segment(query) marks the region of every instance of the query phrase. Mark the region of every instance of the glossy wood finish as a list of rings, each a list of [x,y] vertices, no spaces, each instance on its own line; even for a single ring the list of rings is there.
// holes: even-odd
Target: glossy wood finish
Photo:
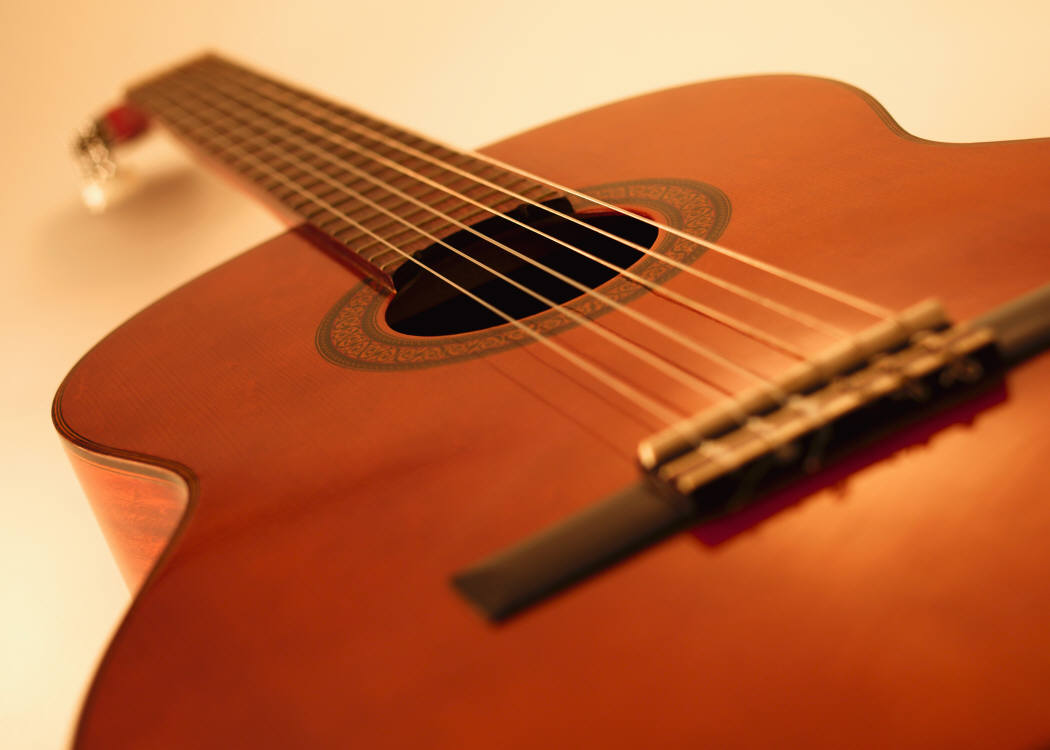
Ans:
[[[346,370],[324,361],[314,349],[315,326],[355,277],[292,232],[226,263],[144,311],[93,350],[69,376],[56,407],[66,439],[179,467],[195,490],[194,511],[131,608],[100,668],[78,730],[79,748],[284,747],[534,748],[539,747],[1037,747],[1050,741],[1050,544],[1046,447],[1050,442],[1050,357],[1043,355],[1011,371],[1003,390],[968,413],[812,486],[798,502],[735,534],[683,534],[498,628],[484,623],[447,586],[450,573],[615,490],[635,477],[630,452],[649,427],[621,416],[605,395],[535,345],[445,367],[389,373]],[[948,146],[907,138],[866,98],[841,83],[776,76],[703,84],[630,100],[524,134],[489,152],[571,187],[653,176],[694,178],[720,186],[734,206],[723,243],[894,308],[939,295],[956,318],[968,318],[1050,279],[1050,141]],[[709,330],[649,295],[633,303],[694,333]],[[705,293],[681,275],[668,283],[684,293]],[[719,271],[730,265],[708,254],[699,263]],[[579,328],[558,339],[586,346]],[[806,294],[788,300],[819,309]],[[786,290],[754,277],[760,289]]]

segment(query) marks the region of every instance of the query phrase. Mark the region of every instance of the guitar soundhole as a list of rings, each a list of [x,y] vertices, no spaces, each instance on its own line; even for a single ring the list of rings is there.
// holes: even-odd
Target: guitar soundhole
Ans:
[[[627,269],[644,255],[639,250],[565,218],[559,218],[540,208],[522,208],[510,215],[528,226],[523,227],[503,217],[493,217],[472,227],[478,234],[464,230],[442,240],[462,252],[463,256],[437,242],[415,255],[427,268],[412,262],[403,264],[393,276],[397,292],[386,309],[386,324],[399,333],[417,336],[444,336],[469,332],[506,324],[508,320],[454,287],[453,283],[482,299],[516,321],[552,309],[540,296],[559,306],[586,293],[576,285],[565,282],[498,246],[502,244],[592,290],[618,275],[618,269]],[[580,221],[642,247],[651,248],[657,236],[656,228],[629,215],[610,212],[577,214]],[[616,270],[588,258],[572,248],[581,249],[615,266]],[[567,201],[558,201],[558,211],[572,212]],[[488,268],[519,283],[523,289],[501,279]],[[566,244],[545,238],[535,229]]]

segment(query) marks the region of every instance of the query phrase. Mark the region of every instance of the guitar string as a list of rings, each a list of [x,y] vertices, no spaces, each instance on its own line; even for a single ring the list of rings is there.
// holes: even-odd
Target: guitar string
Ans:
[[[335,180],[333,176],[318,171],[309,164],[278,151],[276,142],[267,141],[265,150],[277,153],[278,157],[290,164],[298,164],[300,169],[311,172],[340,192],[352,194],[386,213],[428,239],[444,246],[477,265],[538,299],[634,355],[684,384],[698,391],[711,391],[726,404],[723,395],[728,395],[728,416],[741,428],[753,433],[758,440],[772,449],[776,447],[770,439],[768,430],[760,420],[753,419],[739,407],[739,401],[734,398],[732,392],[683,369],[675,363],[656,356],[651,352],[581,316],[577,315],[528,288],[478,262],[451,246]],[[725,460],[724,451],[716,445],[710,443],[692,433],[681,419],[685,416],[678,412],[680,418],[667,423],[686,443],[706,454],[709,460],[720,463]],[[774,383],[760,375],[755,376],[767,385],[765,392],[771,398],[782,405],[789,403],[788,395]],[[204,118],[169,95],[159,94],[161,98],[170,102],[198,122],[205,123]],[[234,118],[228,118],[240,123],[234,131],[226,131],[226,135],[218,135],[223,141],[234,142],[229,134],[253,125]],[[370,235],[379,239],[403,256],[408,257],[387,240],[362,227]],[[271,134],[259,133],[251,140],[257,140]],[[204,125],[205,129],[218,133],[218,128]],[[448,280],[427,267],[436,277]],[[514,320],[500,312],[501,317],[509,321]],[[332,208],[326,201],[318,200],[328,208]],[[193,95],[194,100],[201,101],[199,96]],[[234,145],[239,152],[245,149]],[[471,299],[478,299],[475,295],[470,294]],[[492,305],[485,304],[487,308],[494,309]],[[613,301],[609,300],[610,304],[617,306]],[[462,290],[457,284],[453,287]],[[218,108],[209,106],[213,111]]]
[[[324,207],[335,215],[339,215],[346,221],[357,226],[360,230],[435,276],[533,338],[614,391],[651,414],[662,424],[675,424],[684,417],[681,413],[658,402],[625,381],[594,363],[587,357],[571,350],[509,315],[479,296],[444,276],[430,266],[364,226],[310,190],[303,187],[266,162],[234,144],[232,147],[219,147],[220,151],[241,153],[234,159],[251,164],[311,202]],[[182,128],[172,122],[173,128],[177,131]],[[231,140],[219,134],[221,140]]]
[[[780,337],[775,336],[672,290],[659,286],[639,275],[499,211],[447,186],[391,161],[388,165],[417,181],[435,188],[463,202],[474,206],[517,225],[536,235],[552,241],[635,282],[658,295],[674,302],[798,360],[805,360],[805,355],[798,348]],[[333,155],[315,143],[298,136],[289,125],[314,132],[332,143],[346,147],[377,163],[386,163],[390,161],[339,136],[330,134],[312,122],[293,115],[294,119],[259,113],[290,134],[288,138],[333,164],[366,180],[478,236],[485,236],[473,227],[455,219],[343,159]],[[203,102],[216,102],[216,97],[207,97],[199,92],[199,86],[187,86],[177,76],[167,81],[181,87]],[[195,80],[191,74],[194,84],[203,84],[245,107],[254,109],[251,105],[230,96],[207,82]],[[505,247],[503,248],[548,273],[557,274],[548,267]],[[560,278],[585,292],[596,296],[600,294],[566,278]],[[721,363],[739,371],[741,366],[721,356]],[[226,113],[226,117],[234,117],[229,108],[211,104],[212,108]],[[767,382],[760,374],[746,368],[741,368]],[[705,356],[712,356],[709,349]]]
[[[283,183],[291,188],[293,192],[298,192],[310,201],[323,206],[335,215],[340,215],[349,223],[359,226],[364,232],[384,244],[390,246],[392,250],[433,273],[444,281],[504,319],[519,328],[523,329],[532,337],[540,341],[605,384],[610,388],[645,408],[651,413],[663,420],[682,433],[687,442],[694,444],[702,450],[706,447],[702,440],[697,445],[697,438],[686,431],[673,416],[668,417],[675,412],[665,409],[649,398],[619,379],[577,355],[568,351],[563,347],[555,345],[536,332],[503,313],[502,311],[440,275],[430,268],[403,252],[385,238],[381,237],[359,223],[347,216],[341,211],[320,198],[272,168],[261,160],[245,152],[242,161],[246,160],[261,165],[262,171],[269,173],[279,182]],[[660,359],[654,360],[651,354],[635,346],[628,346],[626,350],[660,367]],[[316,172],[307,164],[299,162],[300,168],[318,175],[338,189],[347,192],[345,186],[340,183],[332,182],[326,174]],[[745,428],[752,426],[751,421],[744,415],[740,409],[736,408],[731,415],[738,421],[744,424]],[[566,310],[559,305],[555,305],[548,300],[543,300],[546,304],[557,309],[568,317],[574,317]],[[202,122],[204,119],[187,108],[179,106],[189,115]],[[619,342],[609,336],[604,337],[625,348],[623,344],[630,344],[630,342]],[[591,322],[584,319],[575,317],[581,324],[586,326]],[[456,248],[445,246],[469,260],[474,260],[460,253]],[[532,291],[520,285],[514,285],[526,292]],[[592,329],[604,333],[609,333],[591,325]],[[765,435],[756,430],[759,434],[759,438],[765,441]],[[272,152],[275,148],[275,145],[271,141],[269,148]],[[289,163],[294,163],[299,160],[283,159]],[[669,372],[673,376],[674,372],[661,367],[664,372]],[[224,140],[228,142],[232,139],[219,135]],[[496,273],[509,283],[514,282]],[[720,455],[715,455],[714,460],[721,460]],[[244,148],[233,147],[237,150],[243,152]],[[700,385],[704,385],[703,381],[697,381],[693,380]],[[214,128],[207,128],[215,132],[219,132]],[[400,220],[398,216],[390,214],[394,218]],[[731,400],[731,404],[736,404],[736,400]],[[431,240],[438,239],[430,235]],[[378,208],[384,208],[373,203]]]
[[[392,217],[401,221],[426,238],[449,249],[575,321],[582,327],[593,332],[686,386],[698,391],[714,391],[717,398],[723,398],[727,391],[709,384],[675,364],[654,355],[642,347],[598,325],[578,313],[546,298],[525,286],[471,258],[463,252],[391,213]],[[169,102],[201,125],[195,128],[198,140],[204,138],[213,143],[220,140],[231,145],[219,147],[228,154],[238,152],[258,164],[267,164],[227,135],[206,123],[201,116],[166,94],[158,93],[154,95]],[[351,218],[308,188],[298,185],[294,180],[268,165],[265,170],[272,175],[281,174],[279,181],[287,185],[294,185],[294,189],[310,201],[354,224],[371,236],[387,245],[406,258],[414,257]],[[673,424],[687,417],[679,411],[662,408],[659,412],[650,407],[656,402],[648,396],[642,396],[649,405],[648,411],[664,420],[666,424]],[[464,288],[456,284],[427,265],[413,258],[416,263],[461,292],[465,292]],[[279,159],[310,172],[311,166],[293,157],[277,153]],[[510,322],[516,319],[484,301],[484,306]],[[177,129],[183,129],[187,136],[193,132],[170,116],[166,119]],[[643,394],[610,373],[604,372],[607,377],[615,379],[638,395]],[[330,178],[333,187],[344,192],[354,192]],[[218,137],[200,136],[201,129],[216,133]],[[476,301],[483,301],[476,294],[466,293]],[[549,340],[541,334],[535,332],[534,338]],[[314,173],[322,180],[324,173],[314,169]],[[272,152],[276,147],[272,145],[266,149]],[[618,392],[624,393],[623,387],[617,387]]]
[[[904,326],[891,310],[816,281],[798,275],[717,244],[691,235],[687,232],[652,220],[646,216],[637,217],[658,229],[716,251],[721,254],[779,277],[867,313],[875,317],[894,322],[899,327]],[[710,276],[694,274],[776,311],[787,311],[787,316],[813,328],[837,337],[846,336],[849,347],[857,350],[857,345],[849,333],[836,326],[827,325],[797,310],[793,311],[767,298],[756,295]],[[515,195],[526,203],[554,215],[573,221],[591,231],[598,229],[584,224],[574,217],[545,204],[539,203],[491,182],[442,162],[421,151],[406,148],[405,144],[382,137],[402,152],[413,151],[423,159],[508,195]],[[472,154],[475,158],[522,177],[531,179],[534,183],[553,187],[562,192],[603,207],[615,213],[625,214],[619,207],[550,181],[482,154]],[[774,383],[767,391],[771,398],[783,405],[786,401],[786,394]],[[628,243],[644,254],[651,255],[667,261],[671,260],[635,243]],[[744,427],[751,427],[753,420],[748,420],[739,408],[735,408],[733,416],[738,422],[745,420]],[[341,118],[350,127],[360,133],[362,129],[352,120]],[[262,82],[267,88],[273,88],[271,82],[264,77],[255,74],[255,78]],[[249,87],[243,86],[253,98],[266,100]],[[300,99],[309,95],[292,87],[286,87],[294,94],[298,93]],[[420,142],[442,145],[417,134]],[[323,118],[331,123],[335,121],[330,113],[324,112]],[[238,71],[237,67],[223,61],[219,61],[227,68]],[[391,163],[391,167],[398,171],[406,172],[399,164]],[[322,97],[316,97],[321,103],[336,107]],[[454,147],[444,146],[452,155],[458,152]],[[249,77],[254,74],[241,68],[240,73]],[[615,241],[623,241],[608,233],[602,233]],[[682,266],[691,274],[693,269],[688,266]],[[373,121],[384,124],[380,119],[372,117]],[[401,133],[411,135],[410,131],[401,130]],[[386,125],[397,133],[399,129]],[[766,442],[764,435],[760,434],[759,438]],[[813,363],[808,358],[802,357],[806,362]],[[703,449],[707,445],[702,443],[699,447]],[[734,406],[738,401],[730,399]],[[361,151],[351,145],[352,150]],[[329,137],[324,131],[322,137]],[[380,141],[373,135],[372,140]],[[469,158],[469,154],[459,152]]]
[[[566,220],[580,222],[573,216],[509,190],[399,141],[385,136],[365,125],[325,108],[325,104],[350,113],[354,112],[328,101],[323,97],[314,95],[213,55],[207,55],[182,67],[183,70],[197,66],[217,66],[227,73],[223,76],[230,79],[230,73],[254,79],[268,89],[284,90],[301,100],[311,96],[322,105],[311,105],[311,109],[319,110],[318,116],[333,123],[337,122],[356,132],[369,131],[368,137],[512,196]],[[857,296],[787,270],[650,218],[629,214],[653,227],[780,278],[880,319],[892,320],[896,317],[893,311]],[[357,115],[455,153],[465,155],[524,178],[620,214],[624,213],[623,209],[597,198],[559,184],[479,152],[465,151],[398,126],[394,128],[379,118],[358,109]],[[761,300],[772,301],[743,288],[707,275],[701,275],[709,283],[726,284],[723,288],[762,304]],[[782,305],[777,310],[794,318],[801,312]],[[824,326],[830,325],[811,316],[806,316],[809,322]],[[690,273],[699,270],[682,263],[680,270]],[[650,248],[635,246],[638,251],[653,255]],[[851,336],[847,331],[837,328],[836,336]],[[655,254],[658,258],[673,265],[672,259]],[[255,89],[239,84],[253,94]],[[585,228],[593,230],[589,225],[583,224]]]
[[[736,372],[768,386],[772,393],[776,387],[764,376],[752,369],[739,364],[695,340],[636,310],[622,305],[607,296],[528,257],[467,225],[381,181],[369,174],[319,148],[314,144],[294,135],[290,137],[280,136],[283,142],[294,142],[325,160],[347,171],[358,175],[391,193],[395,194],[454,225],[466,230],[523,260],[609,306],[622,312],[679,344]],[[208,103],[215,100],[210,97],[204,98],[194,89],[181,84],[176,84],[181,89],[213,111],[226,113],[219,121],[230,120],[239,124],[230,134],[246,129],[253,129],[253,136],[247,140],[254,142],[264,139],[269,146],[276,146],[269,138],[274,135],[273,131],[263,127],[264,133],[257,130],[262,127],[231,114],[229,109]],[[357,197],[359,193],[334,180],[334,176],[321,171],[322,179],[338,189],[351,192]],[[700,377],[723,394],[730,395],[731,391]],[[394,216],[387,208],[384,213]],[[399,220],[409,226],[403,218]],[[208,119],[214,125],[216,120]]]
[[[327,179],[327,175],[321,174],[319,175],[323,178]],[[422,206],[426,209],[430,209],[430,206]],[[487,206],[481,208],[485,210],[489,210]],[[610,210],[616,210],[615,207],[610,207]],[[335,185],[338,187],[343,187],[340,185]],[[399,218],[398,216],[394,216],[395,218]],[[308,171],[314,171],[309,169],[308,169]],[[584,197],[586,201],[586,196],[584,196]],[[316,174],[318,172],[313,172]],[[521,289],[520,285],[516,285],[520,287]],[[305,166],[307,165],[302,165]]]
[[[366,138],[428,162],[447,172],[453,173],[534,207],[539,207],[554,216],[568,220],[587,230],[621,243],[656,260],[766,308],[782,316],[836,339],[850,338],[848,331],[799,310],[790,307],[690,265],[656,252],[651,248],[617,236],[606,230],[587,224],[571,214],[566,214],[515,191],[474,174],[344,117],[334,117],[331,112],[309,102],[289,105],[294,109],[274,108],[274,100],[295,100],[295,96],[274,95],[272,99],[265,97],[254,88],[237,81],[229,73],[220,71],[200,82],[218,90],[213,80],[216,75],[229,81],[263,105],[269,112],[293,113],[291,119],[285,115],[270,115],[273,119],[294,120],[303,128],[388,167],[487,210],[492,211],[491,207],[480,204],[446,185],[428,178],[418,171],[386,158],[376,151],[339,136],[305,116],[307,108],[318,117],[334,124],[340,124]],[[597,262],[609,265],[606,261],[591,256],[582,249],[555,238],[537,228],[508,216],[509,220],[532,232],[558,243]],[[687,306],[695,301],[664,288],[642,279],[643,284],[654,293]],[[192,75],[193,64],[172,73]],[[265,79],[258,78],[268,90],[276,88]],[[612,210],[624,216],[623,208],[613,206]],[[252,75],[247,71],[239,71],[234,67],[234,74]],[[700,314],[710,315],[710,308]],[[585,199],[594,202],[590,197],[580,195]],[[622,274],[625,270],[617,268],[617,272]],[[533,179],[538,184],[546,184]]]
[[[659,362],[667,362],[662,360],[655,360],[662,371],[669,374],[685,384],[690,385],[695,390],[712,390],[721,391],[728,394],[730,392],[719,386],[710,387],[710,382],[702,378],[697,378],[693,375],[670,363],[665,363],[687,376],[689,380],[685,381],[680,377],[676,375],[675,371],[670,370],[665,366],[660,366]],[[312,168],[312,165],[296,160],[292,160],[284,159],[290,163],[298,163],[300,169],[311,173],[323,181],[327,182],[334,187],[347,193],[356,195],[359,200],[365,197],[353,191],[346,190],[346,186],[341,183],[333,181],[330,175],[318,171]],[[786,396],[776,385],[771,383],[764,377],[758,376],[760,380],[768,384],[767,391],[773,399],[782,403],[786,400]],[[440,212],[435,210],[432,206],[427,205],[400,191],[394,191],[399,194],[403,199],[407,199],[425,210],[438,216],[449,218]],[[304,144],[306,149],[320,156],[326,160],[332,161],[331,156],[325,152],[323,152],[316,148],[314,143],[308,142],[296,137],[295,139],[302,147]],[[189,88],[185,86],[180,86],[185,90],[189,90],[196,101],[215,101],[211,97],[206,98],[195,88]],[[342,167],[361,175],[373,182],[378,184],[376,180],[370,175],[362,172],[351,165],[342,161]],[[403,220],[398,216],[371,201],[365,200],[368,203],[381,210],[396,220],[400,220],[407,226],[411,226],[408,222]],[[259,130],[259,124],[244,123],[244,121],[233,118],[236,122],[240,123],[238,130],[249,128],[255,130]],[[739,409],[733,415],[738,422],[744,423],[748,417]],[[273,136],[272,130],[268,133],[257,133],[253,139],[256,140],[269,136]],[[550,300],[541,297],[541,301],[550,306],[561,310],[561,307],[553,305]],[[530,258],[525,258],[516,253],[510,248],[500,245],[505,250],[521,257],[525,260],[532,262]],[[705,347],[699,352],[711,358],[713,353]],[[209,107],[210,110],[221,112],[229,112],[229,110],[219,107]],[[666,334],[667,330],[665,327],[661,329],[653,325],[653,321],[644,321],[649,323],[652,328],[657,329]],[[732,363],[718,355],[713,358],[733,366]],[[275,151],[275,145],[268,137],[268,150]],[[593,294],[589,288],[576,284],[577,287],[581,289],[586,293]],[[453,220],[454,223],[465,229],[472,229],[464,224]],[[513,284],[518,288],[528,292],[533,292],[519,284]],[[634,354],[638,355],[640,350],[636,347],[629,349]],[[437,238],[424,232],[431,240],[436,240]],[[651,356],[646,360],[651,364],[655,363]],[[595,328],[599,333],[603,335],[608,332]],[[504,280],[513,283],[513,281],[499,274]],[[471,261],[470,258],[462,253],[457,253]],[[479,206],[485,210],[491,210],[486,206]],[[534,263],[534,264],[548,271],[544,266]],[[572,281],[565,277],[561,277],[563,281]],[[605,339],[612,340],[609,335],[604,335]],[[603,297],[604,301],[611,303],[612,301]],[[575,319],[582,322],[582,318],[576,317]],[[473,232],[480,236],[484,236],[477,232]],[[385,186],[389,191],[391,186]],[[485,268],[492,273],[492,269]],[[620,348],[625,348],[622,343]],[[681,337],[677,340],[681,343]],[[286,137],[281,140],[288,140]],[[697,347],[692,347],[695,351]],[[697,386],[702,386],[698,389]],[[613,304],[614,307],[618,305]]]
[[[334,135],[330,130],[319,127],[318,123],[299,116],[286,109],[275,107],[272,102],[258,93],[254,88],[235,82],[238,88],[246,92],[254,100],[261,103],[266,112],[260,111],[259,105],[254,105],[239,98],[233,97],[234,101],[279,124],[290,125],[297,125],[299,130],[310,131],[333,143],[340,143],[352,151],[374,162],[380,163],[392,169],[443,192],[453,195],[493,215],[499,215],[492,207],[480,203],[453,190],[448,186],[429,179],[415,170],[408,169],[399,163],[388,160],[373,150],[363,148],[358,144]],[[851,349],[857,349],[857,344],[850,334],[839,327],[824,323],[800,311],[794,311],[776,302],[706,274],[693,274],[729,290],[739,293],[746,298],[757,301],[767,307],[814,329],[837,338],[848,337],[847,344]],[[719,313],[706,306],[700,307],[694,301],[675,293],[675,301],[682,303],[688,308],[744,333],[748,336],[821,369],[817,364],[793,347],[786,347],[783,339],[775,340],[770,336],[751,327],[743,330],[740,321],[727,320]],[[503,186],[484,180],[415,149],[406,149],[405,145],[397,141],[392,141],[373,132],[371,136],[365,135],[371,140],[379,142],[381,138],[403,152],[414,151],[425,160],[447,171],[454,171],[472,182],[483,184],[498,192],[521,198],[530,204],[572,220],[592,231],[598,231],[597,228],[591,228],[572,216],[550,211],[549,207],[544,204],[539,204]],[[654,287],[630,272],[618,268],[571,245],[510,217],[506,217],[510,220],[526,229],[558,243],[571,250],[613,269],[617,273],[640,282],[643,287],[654,291]],[[787,395],[782,388],[765,376],[750,368],[733,366],[737,364],[719,355],[715,359],[739,372],[743,369],[765,384],[766,392],[773,401],[782,405],[786,403]],[[228,95],[230,88],[214,85],[215,75],[210,75],[205,85],[214,90]],[[399,190],[395,190],[397,194],[426,210],[433,212],[432,207],[407,195]],[[627,243],[633,246],[641,252],[657,259],[672,260],[634,243]],[[372,175],[355,169],[356,174],[362,174],[371,182],[380,184]],[[308,150],[319,153],[315,147],[316,141],[306,141]],[[362,129],[351,120],[344,120],[360,134]],[[323,119],[334,123],[334,118],[327,112],[323,112]],[[609,210],[623,214],[624,212],[615,206],[605,204]],[[475,234],[479,233],[459,222],[453,222],[459,226]],[[734,416],[739,421],[747,418],[738,410]],[[269,90],[274,87],[266,80],[257,76]],[[618,238],[608,232],[598,232],[616,241]],[[688,269],[691,273],[691,268],[677,262],[668,264]],[[699,352],[712,360],[711,351]],[[322,157],[331,161],[327,152],[320,152]],[[875,316],[880,311],[870,308],[869,313]],[[223,63],[223,67],[232,69],[237,72],[235,67]],[[250,79],[251,74],[246,71],[239,72]],[[218,77],[230,80],[229,75],[219,74]],[[892,316],[891,311],[881,309],[888,316]],[[666,297],[672,296],[655,291],[658,295]],[[186,67],[193,67],[192,63],[181,70],[185,73]],[[577,194],[586,200],[588,196]],[[191,72],[188,77],[195,79]],[[287,132],[295,132],[289,127]],[[534,184],[544,184],[541,180]],[[698,351],[694,345],[691,350]],[[679,337],[677,343],[683,343]],[[426,139],[420,139],[426,144]],[[524,258],[531,263],[531,259]]]

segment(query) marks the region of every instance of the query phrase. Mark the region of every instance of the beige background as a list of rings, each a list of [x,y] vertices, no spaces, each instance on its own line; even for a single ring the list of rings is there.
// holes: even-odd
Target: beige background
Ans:
[[[242,196],[201,171],[162,139],[147,142],[126,157],[140,184],[120,206],[97,218],[82,210],[68,145],[73,128],[116,95],[122,83],[207,47],[220,50],[417,129],[468,148],[610,99],[699,79],[759,72],[801,72],[840,78],[868,90],[913,133],[941,140],[996,140],[1050,135],[1050,58],[1044,41],[1050,24],[1050,2],[821,2],[713,3],[646,0],[641,2],[453,0],[438,2],[300,2],[293,8],[249,2],[152,2],[117,0],[65,4],[0,0],[0,65],[3,244],[0,280],[0,437],[0,748],[56,748],[64,746],[93,666],[127,603],[126,591],[50,427],[48,411],[52,391],[80,354],[114,326],[168,289],[277,231],[277,222]]]

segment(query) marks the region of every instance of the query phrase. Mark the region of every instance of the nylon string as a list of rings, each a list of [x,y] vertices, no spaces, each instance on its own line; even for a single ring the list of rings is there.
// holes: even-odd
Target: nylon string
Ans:
[[[507,220],[534,234],[556,243],[583,257],[600,264],[633,281],[657,295],[663,297],[799,360],[806,359],[799,349],[783,339],[769,334],[700,302],[654,283],[629,270],[625,269],[513,217],[500,213],[491,207],[447,186],[323,128],[309,120],[291,113],[290,118],[286,115],[265,115],[278,124],[291,124],[319,135],[332,143],[345,147],[373,161],[400,172],[418,181]],[[299,143],[335,164],[404,197],[408,200],[428,210],[433,208],[381,181],[365,171],[331,155],[311,142],[292,135]],[[666,257],[643,246],[620,238],[610,233],[576,219],[577,224],[622,243],[675,268],[692,268],[687,265]],[[823,327],[826,335],[841,338],[848,336],[847,332],[812,319],[817,322],[811,328]],[[510,196],[523,199],[527,205],[545,207],[545,204],[530,201],[519,194],[504,190]],[[798,318],[812,318],[804,313],[780,313],[808,325]],[[210,82],[194,80],[194,84],[202,84],[217,91],[224,91]],[[264,100],[267,110],[274,111],[274,107]],[[478,234],[473,228],[460,224],[468,231]],[[195,89],[191,89],[193,95],[202,98]],[[236,99],[246,107],[255,107]],[[773,305],[784,308],[778,303],[769,301]],[[494,184],[476,180],[480,184]],[[723,364],[729,366],[729,360],[724,360]],[[617,209],[617,213],[623,214],[622,209]],[[286,114],[290,110],[280,110]],[[734,370],[740,366],[733,364]]]
[[[399,141],[384,135],[374,129],[320,106],[304,101],[311,94],[210,55],[203,60],[186,66],[183,70],[190,70],[196,65],[207,67],[228,80],[234,75],[249,78],[269,90],[276,90],[282,99],[298,99],[299,106],[309,106],[319,117],[335,124],[339,124],[412,155],[509,195],[566,220],[573,221],[593,231],[603,232],[554,208],[534,201]],[[893,311],[864,299],[786,270],[650,218],[631,214],[635,218],[656,228],[773,275],[881,319],[894,319]],[[805,324],[839,337],[850,337],[848,332],[733,284],[661,255],[641,245],[628,243],[638,251],[652,255],[680,269],[742,296],[789,316]],[[527,179],[623,215],[623,209],[594,197],[551,181],[479,152],[463,150],[398,126],[398,130],[453,152],[466,155]],[[382,124],[381,119],[357,109],[359,114]],[[253,88],[237,84],[257,97]],[[625,242],[615,235],[608,234],[609,238]],[[319,101],[327,103],[322,97],[314,97]]]
[[[645,288],[659,292],[650,282],[630,272],[523,223],[425,176],[358,144],[331,133],[313,122],[286,109],[275,107],[270,101],[241,84],[236,84],[255,99],[261,101],[269,112],[283,113],[283,118],[269,113],[268,120],[277,123],[289,136],[278,136],[284,141],[290,141],[346,171],[357,175],[449,222],[482,238],[568,284],[627,314],[680,344],[736,371],[746,373],[768,384],[769,380],[749,369],[742,367],[686,336],[632,309],[619,304],[602,294],[521,254],[408,194],[380,180],[366,171],[317,147],[315,143],[300,137],[289,126],[295,126],[313,132],[370,160],[405,174],[420,182],[465,201],[495,216],[500,216],[586,257],[595,262],[612,267],[615,272],[631,279]],[[571,310],[550,300],[516,281],[488,267],[356,191],[349,188],[307,162],[280,152],[271,138],[275,135],[271,127],[263,127],[259,133],[259,125],[238,119],[224,107],[208,105],[211,110],[225,113],[238,124],[232,132],[250,128],[254,133],[250,141],[265,140],[264,148],[288,163],[381,212],[390,216],[436,244],[440,244],[497,277],[539,300],[547,306],[599,335],[666,374],[698,391],[717,391],[729,393],[726,389],[708,382],[661,358]],[[220,139],[232,145],[224,150],[241,152],[240,160],[250,162],[315,205],[323,208],[392,250],[396,254],[424,268],[438,278],[544,344],[618,393],[639,405],[665,423],[673,424],[685,415],[675,416],[675,410],[670,410],[616,376],[583,357],[550,340],[530,327],[447,278],[352,218],[309,190],[304,188],[246,150],[216,128],[205,125],[206,129],[217,134]],[[578,224],[589,230],[604,234],[615,241],[630,246],[643,253],[692,273],[695,269],[654,252],[649,248],[628,241],[583,222],[573,216],[527,198],[514,191],[465,171],[421,151],[345,118],[339,118],[347,126],[358,132],[367,131],[364,136],[379,143],[384,143],[405,153],[410,153],[442,168],[533,206]],[[729,256],[819,292],[874,315],[883,315],[889,311],[861,300],[864,305],[856,305],[847,293],[826,294],[819,282],[812,282],[756,260],[651,220],[631,214],[631,218],[645,221],[656,228]],[[841,337],[850,335],[836,327],[828,325],[799,311],[795,311],[723,280],[712,281],[731,292],[739,292],[745,297],[823,332]],[[617,207],[502,164],[496,160],[477,155],[482,160],[543,185],[549,186],[563,193],[570,194],[620,214],[625,213]],[[734,325],[739,322],[714,311],[715,315],[708,316],[745,334],[749,333],[747,324]],[[771,339],[767,344],[790,353],[798,352],[792,345],[780,346],[774,337],[759,331],[756,338]],[[203,125],[204,119],[170,97],[164,97]],[[195,89],[182,85],[183,90],[189,90],[197,101],[215,101],[210,97],[204,97]],[[707,315],[705,310],[696,310],[693,299],[683,298],[689,308]],[[207,86],[218,93],[229,92],[231,88],[212,85]],[[257,108],[241,100],[233,100],[257,113]],[[325,120],[335,120],[330,112],[322,109]],[[709,274],[692,274],[708,281]],[[194,75],[183,69],[176,74]],[[268,89],[274,89],[272,85],[262,78]],[[223,79],[229,80],[229,76],[224,74]]]
[[[217,133],[210,141],[222,140],[231,144],[220,148],[228,153],[237,152],[237,158],[250,163],[300,194],[309,201],[331,212],[424,269],[553,350],[618,393],[646,410],[663,424],[672,425],[687,417],[676,409],[668,408],[601,367],[531,328],[438,272],[433,268],[364,226],[310,190],[303,187],[214,128],[204,125],[204,129]],[[584,317],[551,301],[551,307],[579,322],[581,326],[596,332],[627,351],[672,375],[678,368],[660,359],[629,341],[601,327]],[[180,105],[171,102],[195,119],[199,119]],[[503,276],[481,264],[477,264],[495,275]],[[444,245],[454,252],[460,252],[450,245]],[[690,375],[681,370],[678,377]],[[513,280],[503,277],[508,283],[517,284]],[[523,291],[529,292],[527,287],[522,286]],[[285,161],[293,161],[282,156]],[[443,244],[435,238],[435,242]]]
[[[284,141],[292,141],[329,162],[357,175],[447,221],[452,224],[480,237],[609,306],[622,312],[679,344],[751,379],[772,387],[772,383],[758,372],[738,364],[692,338],[632,308],[624,306],[605,295],[529,257],[409,195],[299,137],[282,137]],[[330,175],[311,167],[300,167],[336,188],[371,205],[431,239],[437,239],[409,222],[337,181]],[[227,112],[226,120],[232,120],[239,124],[230,134],[246,129],[254,131],[248,142],[265,140],[266,146],[272,148],[275,144],[267,139],[274,131],[258,132],[258,125],[237,119],[227,108],[205,103],[210,110]],[[710,386],[719,396],[732,394],[729,390],[700,377],[700,381]],[[526,291],[547,304],[551,303],[532,290]],[[473,202],[490,213],[502,216],[489,207]],[[197,101],[206,100],[190,90]],[[470,259],[487,270],[486,266]]]

